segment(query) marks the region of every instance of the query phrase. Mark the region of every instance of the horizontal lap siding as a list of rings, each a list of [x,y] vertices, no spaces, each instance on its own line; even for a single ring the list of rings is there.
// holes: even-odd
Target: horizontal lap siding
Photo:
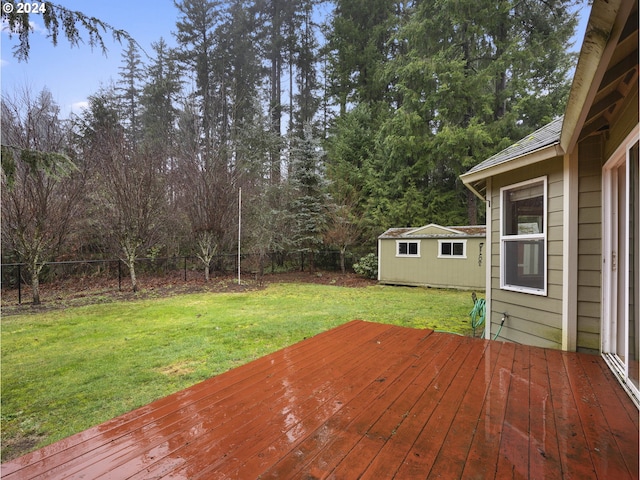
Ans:
[[[405,238],[401,240],[420,242],[420,257],[396,257],[396,239],[380,239],[380,281],[387,284],[408,285],[484,290],[485,282],[486,240],[482,238],[449,238],[445,240],[460,241],[466,240],[467,258],[438,258],[438,238],[416,239]],[[482,263],[479,265],[480,243],[483,243],[482,254]]]
[[[492,339],[499,332],[499,339],[537,346],[552,348],[561,348],[562,338],[562,313],[563,221],[563,159],[559,157],[503,175],[494,177],[492,181],[492,233],[491,268],[492,276],[491,331]],[[547,176],[548,197],[547,210],[547,295],[543,296],[500,290],[500,188],[542,176]],[[500,324],[505,312],[509,314],[500,330]]]
[[[577,338],[577,350],[582,351],[597,353],[600,347],[601,287],[601,272],[602,226],[601,222],[602,182],[601,174],[603,161],[601,137],[591,137],[580,143],[579,148],[579,172],[578,181],[579,195],[578,222],[578,247]]]

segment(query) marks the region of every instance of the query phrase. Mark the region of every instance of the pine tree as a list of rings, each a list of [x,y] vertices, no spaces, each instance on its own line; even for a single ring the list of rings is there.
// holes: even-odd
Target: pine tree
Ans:
[[[323,236],[327,222],[327,212],[328,198],[321,158],[321,150],[318,141],[314,138],[311,127],[307,124],[302,138],[296,139],[296,144],[293,150],[293,156],[292,175],[290,181],[294,191],[294,197],[291,208],[295,222],[293,238],[295,245],[303,252],[309,253],[311,272],[314,268],[314,254],[322,244]]]

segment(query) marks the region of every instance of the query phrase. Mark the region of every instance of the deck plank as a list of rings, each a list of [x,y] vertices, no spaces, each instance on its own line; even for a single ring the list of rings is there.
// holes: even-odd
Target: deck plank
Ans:
[[[585,355],[578,357],[592,386],[598,393],[608,427],[616,441],[630,472],[638,472],[640,468],[638,454],[640,450],[638,436],[633,434],[639,431],[639,419],[638,410],[630,399],[621,388],[601,357]]]
[[[515,352],[501,438],[496,475],[496,479],[523,479],[529,476],[529,442],[530,434],[529,430],[530,416],[530,375],[529,346],[520,346]]]
[[[259,436],[272,444],[290,441],[303,433],[306,427],[303,421],[306,415],[312,417],[324,406],[327,415],[333,414],[343,401],[342,395],[349,395],[341,379],[346,376],[357,380],[349,386],[354,389],[362,376],[379,365],[367,365],[367,357],[363,356],[353,361],[352,350],[387,346],[393,350],[399,340],[394,338],[395,330],[387,328],[370,338],[363,334],[364,341],[354,341],[337,349],[333,347],[322,361],[318,358],[308,358],[305,363],[297,364],[292,362],[280,376],[273,376],[268,384],[258,382],[250,386],[249,401],[238,410],[236,415],[225,421],[211,422],[209,418],[202,428],[194,432],[187,432],[171,451],[148,467],[140,478],[156,475],[165,475],[183,468],[189,471],[189,476],[236,462],[238,455],[245,456],[260,448]],[[228,407],[221,404],[220,411],[224,412]]]
[[[394,417],[392,421],[397,424],[399,416],[398,408],[402,410],[403,406],[396,405],[401,400],[406,400],[411,396],[407,391],[411,385],[416,383],[425,366],[421,366],[421,358],[425,355],[441,349],[451,340],[447,336],[434,335],[426,338],[404,364],[394,369],[393,376],[387,377],[385,382],[372,382],[366,391],[350,402],[337,414],[326,421],[300,444],[265,472],[261,478],[293,478],[302,476],[302,472],[316,475],[320,472],[332,469],[369,431],[384,416]]]
[[[513,364],[516,346],[507,342],[503,344],[494,342],[489,348],[500,348],[499,353],[488,393],[486,397],[463,472],[463,479],[478,479],[493,478],[495,474],[503,425],[511,379],[511,371]]]
[[[411,410],[419,400],[427,385],[434,381],[435,373],[447,362],[456,343],[454,338],[440,336],[439,342],[433,345],[430,357],[433,361],[427,366],[421,360],[422,367],[402,392],[394,398],[393,392],[388,405],[380,404],[381,411],[373,415],[363,414],[361,420],[349,427],[349,431],[353,432],[354,438],[345,454],[340,458],[333,459],[328,466],[333,468],[331,474],[339,478],[347,475],[352,472],[361,472],[365,470],[374,458],[384,458],[384,455],[379,453],[387,440],[397,434],[400,427],[409,414]],[[331,450],[326,450],[320,458],[316,459],[316,463],[325,462],[331,457]]]
[[[552,405],[550,392],[549,375],[544,349],[539,348],[530,348],[530,415],[529,440],[530,478],[552,478],[561,472],[561,468],[554,416],[552,412]]]
[[[496,365],[500,350],[499,348],[492,348],[488,341],[484,356],[480,359],[472,381],[445,439],[428,478],[462,478],[463,473],[477,427],[481,412],[491,385],[491,380]],[[499,347],[500,344],[493,344]]]
[[[564,353],[559,351],[549,350],[545,352],[548,365],[550,388],[552,399],[552,408],[559,448],[562,477],[566,478],[593,479],[597,478],[589,452],[589,447],[586,441],[581,421],[577,413],[577,408],[569,380],[569,373],[566,369],[563,359]]]
[[[414,360],[414,355],[426,347],[425,340],[431,334],[414,330],[415,334],[409,337],[407,332],[397,331],[398,335],[381,344],[375,345],[377,353],[373,355],[362,348],[351,351],[351,361],[362,361],[363,368],[358,373],[346,375],[341,386],[332,381],[333,387],[337,386],[337,395],[341,398],[337,405],[315,411],[304,409],[305,417],[286,431],[286,440],[274,444],[269,437],[262,437],[253,442],[251,451],[243,450],[243,456],[225,464],[217,473],[239,476],[239,472],[251,478],[265,471],[266,467],[276,462],[281,458],[291,456],[301,462],[304,458],[298,446],[312,434],[320,429],[332,418],[340,413],[348,404],[357,409],[367,408],[372,398],[384,391]],[[247,456],[250,461],[242,462]],[[324,381],[321,377],[316,380],[319,382]],[[324,435],[329,433],[324,429]],[[261,426],[265,423],[260,421]]]
[[[638,411],[601,358],[381,324],[353,321],[200,383],[1,466],[2,479],[115,478],[147,479],[159,478],[345,478],[377,479],[382,478],[595,478],[638,479]]]
[[[592,385],[590,377],[586,373],[580,359],[581,355],[564,355],[563,359],[567,369],[569,381],[573,391],[577,406],[577,410],[582,423],[585,438],[590,450],[590,455],[598,478],[631,479],[633,474],[628,468],[617,442],[606,420],[602,405]]]
[[[475,368],[485,354],[486,343],[471,340],[460,345],[467,350],[468,354],[462,361],[460,370],[455,374],[448,385],[444,384],[440,387],[445,389],[444,395],[431,416],[425,424],[416,440],[402,462],[397,474],[401,478],[415,478],[429,472],[442,448],[443,443],[458,412],[463,399],[473,379],[475,372]]]

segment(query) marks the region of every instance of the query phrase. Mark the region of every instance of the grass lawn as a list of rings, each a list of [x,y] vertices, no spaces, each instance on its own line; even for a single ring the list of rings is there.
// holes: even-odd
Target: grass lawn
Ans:
[[[431,328],[467,334],[471,332],[468,314],[472,306],[469,292],[383,286],[348,288],[322,285],[285,283],[268,285],[267,289],[243,293],[182,295],[166,298],[84,306],[42,313],[2,317],[1,353],[2,357],[1,400],[2,461],[70,435],[237,366],[353,319],[360,319],[418,328]]]

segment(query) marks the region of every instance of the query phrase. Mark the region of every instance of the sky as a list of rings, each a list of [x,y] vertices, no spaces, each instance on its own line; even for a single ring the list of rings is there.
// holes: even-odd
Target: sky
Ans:
[[[20,62],[13,56],[12,49],[17,43],[17,37],[10,38],[4,27],[0,39],[1,48],[0,65],[0,87],[3,95],[12,95],[27,88],[34,96],[45,87],[49,89],[61,109],[61,114],[64,119],[72,112],[78,114],[85,105],[89,96],[96,93],[102,86],[107,86],[117,80],[122,61],[122,55],[126,45],[113,42],[108,32],[103,36],[108,49],[107,57],[98,49],[92,50],[86,43],[73,48],[61,34],[58,44],[55,48],[44,31],[42,19],[33,13],[30,17],[36,31],[30,36],[31,49],[28,62]],[[72,10],[80,11],[89,16],[96,17],[118,29],[126,30],[150,56],[154,53],[150,45],[163,37],[169,46],[175,46],[173,34],[178,13],[173,0],[58,0],[54,2]],[[581,47],[590,8],[584,0],[579,7],[580,22],[574,41],[576,51]]]

